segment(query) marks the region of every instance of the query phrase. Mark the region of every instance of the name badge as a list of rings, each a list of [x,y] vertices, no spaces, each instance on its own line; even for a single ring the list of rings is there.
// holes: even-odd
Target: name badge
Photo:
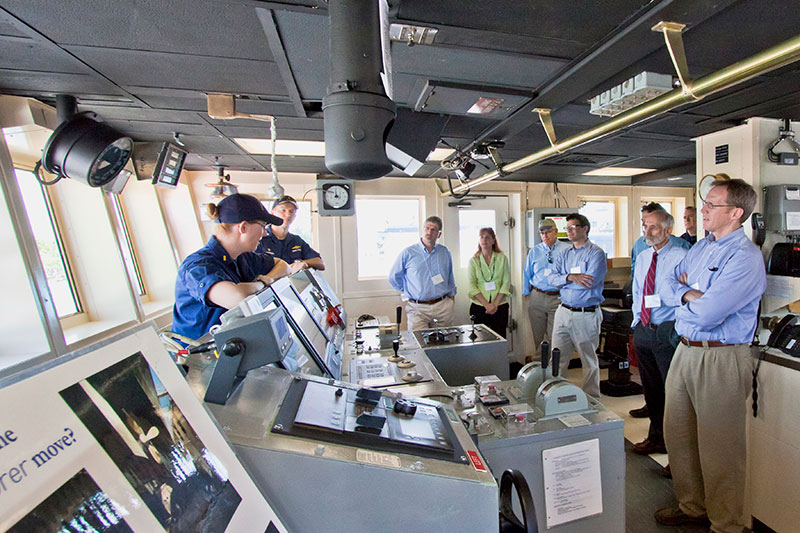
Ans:
[[[552,273],[552,269],[548,268],[543,270],[543,275],[548,276]]]
[[[581,267],[579,266],[575,266],[570,269],[570,273],[573,274],[578,274],[582,273],[581,271]]]
[[[656,294],[649,295],[645,295],[644,298],[645,308],[657,308],[661,306],[661,302],[660,295]]]
[[[431,277],[431,279],[434,285],[436,285],[440,284],[444,282],[444,278],[441,274],[437,274]]]
[[[693,284],[692,283],[691,288],[699,291],[700,289],[700,287],[699,282],[697,282]]]
[[[491,291],[496,290],[496,285],[494,281],[489,281],[484,283],[484,287],[486,291]]]

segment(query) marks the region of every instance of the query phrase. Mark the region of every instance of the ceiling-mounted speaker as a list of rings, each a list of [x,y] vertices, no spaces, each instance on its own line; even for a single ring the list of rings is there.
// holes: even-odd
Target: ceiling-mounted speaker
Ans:
[[[101,187],[115,178],[125,166],[130,158],[133,150],[133,141],[102,121],[98,115],[92,112],[84,112],[75,115],[61,123],[50,137],[44,147],[41,166],[49,173],[83,182],[93,187]]]
[[[379,17],[379,3],[375,1],[353,0],[338,0],[330,3],[328,9],[330,21],[330,83],[327,96],[323,98],[325,153],[325,162],[328,169],[339,176],[361,180],[378,178],[387,174],[392,170],[392,164],[386,154],[385,142],[395,117],[396,106],[387,96],[381,81],[381,72],[383,68]]]

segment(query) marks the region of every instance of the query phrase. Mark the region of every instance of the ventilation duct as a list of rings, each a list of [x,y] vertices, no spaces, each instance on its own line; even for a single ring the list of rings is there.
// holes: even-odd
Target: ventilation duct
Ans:
[[[337,175],[353,179],[374,179],[388,174],[393,168],[386,154],[385,141],[395,116],[396,105],[386,96],[380,76],[383,64],[380,34],[379,7],[377,0],[336,0],[329,3],[331,80],[327,95],[323,100],[324,124],[324,136],[326,148],[325,162],[328,169]]]

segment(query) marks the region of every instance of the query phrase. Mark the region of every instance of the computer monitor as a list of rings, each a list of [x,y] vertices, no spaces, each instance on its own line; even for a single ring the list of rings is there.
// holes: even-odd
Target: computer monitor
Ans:
[[[558,240],[567,241],[567,235],[566,228],[567,224],[566,217],[572,213],[577,212],[577,209],[571,208],[535,208],[526,212],[526,220],[525,227],[527,248],[532,248],[542,240],[538,230],[538,225],[540,221],[546,218],[550,218],[555,221],[558,232]]]

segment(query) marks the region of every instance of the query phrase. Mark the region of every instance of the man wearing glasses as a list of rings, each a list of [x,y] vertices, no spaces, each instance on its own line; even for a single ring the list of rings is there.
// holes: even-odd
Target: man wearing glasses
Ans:
[[[562,354],[559,374],[565,376],[573,351],[577,351],[581,357],[583,378],[582,388],[588,395],[599,399],[600,393],[599,364],[596,352],[599,342],[602,313],[599,306],[604,300],[602,293],[607,268],[605,251],[589,240],[590,223],[586,217],[576,212],[567,216],[567,235],[572,245],[554,258],[552,273],[548,277],[548,281],[551,285],[560,289],[561,304],[556,311],[554,319],[552,349],[558,348]]]
[[[538,225],[541,241],[530,250],[523,270],[523,286],[522,293],[527,301],[527,307],[534,340],[534,358],[538,359],[540,355],[541,344],[543,340],[550,342],[552,333],[555,313],[560,303],[558,288],[549,284],[548,277],[553,271],[554,256],[571,247],[568,243],[558,241],[558,231],[555,221],[550,218],[544,218]]]
[[[767,284],[762,254],[746,235],[742,226],[756,205],[756,191],[742,179],[716,182],[706,196],[701,210],[704,228],[710,232],[709,236],[698,241],[675,268],[662,295],[669,305],[677,305],[675,328],[681,339],[672,361],[666,383],[666,402],[664,430],[678,508],[666,508],[655,512],[655,520],[664,525],[706,524],[710,521],[713,532],[742,532],[747,522],[744,508],[747,399],[751,391],[752,365],[750,346],[756,328],[758,306]]]

